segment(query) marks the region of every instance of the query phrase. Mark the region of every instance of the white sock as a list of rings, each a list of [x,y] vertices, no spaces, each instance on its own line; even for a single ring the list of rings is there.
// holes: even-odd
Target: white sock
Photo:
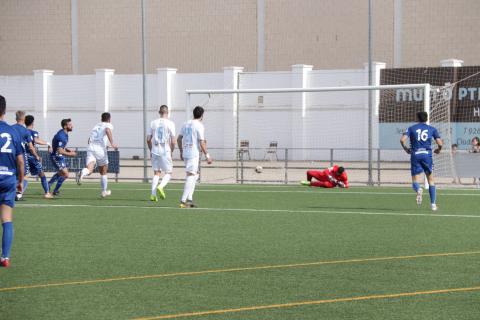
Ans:
[[[194,189],[195,181],[195,176],[189,175],[187,175],[185,182],[183,195],[182,196],[181,200],[182,202],[186,202],[187,201],[187,197],[191,194],[192,186]]]
[[[102,191],[106,191],[107,189],[108,183],[108,179],[107,175],[101,175],[101,185]]]
[[[165,174],[161,182],[159,187],[163,189],[168,183],[169,182],[171,178],[171,174],[170,173],[166,173],[168,174]]]
[[[194,175],[192,180],[193,180],[190,190],[190,192],[187,197],[188,202],[189,201],[193,201],[193,195],[196,185],[196,181],[198,180],[199,176],[197,173],[196,175]]]
[[[90,172],[87,168],[83,168],[81,174],[82,178],[83,177],[90,175]]]
[[[156,188],[158,184],[159,180],[160,177],[158,175],[154,175],[154,177],[152,179],[151,193],[152,195],[156,195]]]

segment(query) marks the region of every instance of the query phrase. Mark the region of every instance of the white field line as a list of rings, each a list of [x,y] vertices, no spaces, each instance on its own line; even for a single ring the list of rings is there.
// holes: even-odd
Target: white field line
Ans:
[[[309,189],[305,190],[237,190],[233,189],[229,190],[225,189],[196,189],[195,192],[214,192],[237,193],[301,193],[317,195],[337,195],[341,194],[346,195],[351,194],[374,195],[400,195],[413,196],[416,194],[413,192],[385,192],[355,191],[335,192],[327,191],[323,192],[319,191],[318,192]],[[438,194],[442,196],[467,196],[480,197],[480,191],[477,193],[447,193],[439,192]],[[151,188],[124,188],[120,189],[113,189],[114,192],[131,191],[151,191]],[[81,189],[86,190],[96,190],[100,191],[100,187],[92,188],[94,187],[83,187],[63,187],[62,190],[77,190]],[[165,191],[183,191],[183,188],[169,188]]]
[[[21,208],[58,207],[74,207],[97,208],[129,208],[142,209],[165,210],[180,210],[186,213],[194,213],[199,211],[234,212],[274,213],[308,213],[331,214],[369,215],[401,216],[441,217],[462,218],[480,218],[480,215],[450,214],[428,213],[413,213],[391,212],[379,212],[357,211],[320,210],[299,210],[277,209],[264,209],[242,208],[188,208],[188,209],[176,207],[164,207],[142,206],[114,205],[100,205],[78,204],[17,204],[16,206]]]

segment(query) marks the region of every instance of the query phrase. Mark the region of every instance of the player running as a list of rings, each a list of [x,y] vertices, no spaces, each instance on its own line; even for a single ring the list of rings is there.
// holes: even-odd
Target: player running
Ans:
[[[423,171],[427,178],[429,185],[429,191],[431,203],[431,208],[433,211],[437,211],[436,198],[436,189],[433,177],[433,168],[432,150],[431,146],[433,137],[438,147],[433,152],[439,154],[442,148],[443,144],[437,129],[427,124],[428,116],[427,112],[423,111],[417,113],[418,123],[408,128],[401,138],[400,143],[404,150],[411,155],[411,166],[412,186],[417,195],[416,197],[416,201],[419,206],[422,202],[422,196],[423,190],[420,185],[420,175]],[[408,138],[410,142],[410,148],[405,144]]]
[[[54,165],[58,171],[52,177],[49,182],[49,190],[55,182],[57,183],[53,192],[53,195],[59,195],[59,190],[63,183],[68,177],[69,173],[65,160],[65,156],[72,157],[76,157],[76,152],[65,147],[68,143],[68,133],[73,130],[73,125],[71,119],[63,119],[61,122],[61,129],[57,132],[52,141],[52,151],[50,157]]]
[[[27,115],[25,118],[25,124],[30,134],[32,140],[33,150],[27,149],[26,156],[30,173],[32,176],[36,176],[40,177],[42,187],[44,190],[44,197],[48,199],[54,198],[49,191],[49,187],[46,176],[44,174],[40,156],[39,156],[37,151],[34,145],[47,145],[50,153],[51,151],[51,147],[49,143],[41,139],[38,132],[34,130],[34,117],[31,115]]]
[[[348,188],[348,180],[346,172],[344,167],[335,165],[322,171],[318,170],[307,170],[307,181],[301,181],[302,185],[317,187],[329,188],[333,188],[338,186],[340,188]],[[312,181],[314,177],[316,181]]]
[[[15,200],[16,191],[22,192],[24,173],[24,151],[19,137],[16,131],[5,122],[6,105],[6,101],[4,97],[0,95],[0,179],[0,219],[2,223],[2,252],[0,258],[0,266],[5,267],[9,267],[10,263],[10,253],[12,245],[14,232],[13,223],[13,218],[12,214]]]
[[[16,124],[12,125],[12,126],[17,133],[20,139],[21,144],[23,149],[24,157],[24,167],[25,165],[24,171],[25,177],[29,172],[29,168],[27,160],[27,151],[31,152],[35,152],[32,142],[32,138],[28,130],[25,126],[25,112],[21,111],[17,111],[15,115],[16,117]],[[16,201],[22,199],[23,194],[26,190],[28,182],[25,178],[23,181],[22,192],[17,192],[15,199]]]
[[[107,189],[108,185],[108,160],[107,145],[109,142],[112,148],[117,149],[118,147],[113,141],[113,126],[111,123],[111,117],[110,113],[106,112],[101,114],[101,122],[96,125],[92,130],[88,142],[89,144],[87,148],[86,167],[77,173],[76,178],[77,184],[80,185],[84,177],[90,175],[94,170],[96,165],[98,165],[101,178],[101,197],[104,198],[111,195],[111,191]]]
[[[194,119],[186,122],[183,126],[177,140],[180,153],[180,158],[185,161],[185,170],[187,174],[182,197],[181,196],[180,208],[192,208],[197,206],[193,202],[193,195],[195,188],[196,182],[198,178],[200,157],[200,151],[205,154],[208,164],[212,163],[212,159],[207,151],[207,147],[204,133],[205,129],[202,123],[204,110],[201,106],[196,106],[193,111],[193,115]]]
[[[152,121],[147,133],[147,144],[151,154],[152,169],[154,170],[154,174],[152,181],[150,200],[156,202],[158,201],[157,192],[161,199],[165,199],[166,197],[164,189],[170,180],[173,168],[172,157],[172,153],[175,147],[175,124],[168,119],[168,108],[166,105],[162,105],[159,109],[160,118]],[[159,183],[160,176],[162,172],[165,172],[164,176],[160,184]]]

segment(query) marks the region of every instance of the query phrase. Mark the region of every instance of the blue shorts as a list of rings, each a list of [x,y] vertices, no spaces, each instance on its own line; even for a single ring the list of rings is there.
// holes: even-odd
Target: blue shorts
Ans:
[[[66,162],[64,157],[63,156],[51,155],[51,159],[54,165],[57,170],[61,170],[65,168],[67,168]]]
[[[38,175],[39,173],[43,171],[43,168],[41,162],[37,160],[34,156],[27,156],[27,161],[29,168],[30,174],[34,176]]]
[[[411,176],[415,176],[424,172],[428,175],[432,173],[433,171],[433,161],[431,153],[427,154],[426,153],[416,154],[412,153],[411,158]]]
[[[16,191],[17,179],[15,175],[11,175],[13,176],[0,176],[0,205],[6,205],[12,208],[14,207],[15,201]]]

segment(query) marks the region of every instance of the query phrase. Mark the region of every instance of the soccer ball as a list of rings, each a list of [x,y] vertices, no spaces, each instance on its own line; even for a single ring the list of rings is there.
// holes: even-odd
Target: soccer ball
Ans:
[[[261,173],[263,170],[264,169],[260,166],[256,166],[255,171],[257,173]]]

